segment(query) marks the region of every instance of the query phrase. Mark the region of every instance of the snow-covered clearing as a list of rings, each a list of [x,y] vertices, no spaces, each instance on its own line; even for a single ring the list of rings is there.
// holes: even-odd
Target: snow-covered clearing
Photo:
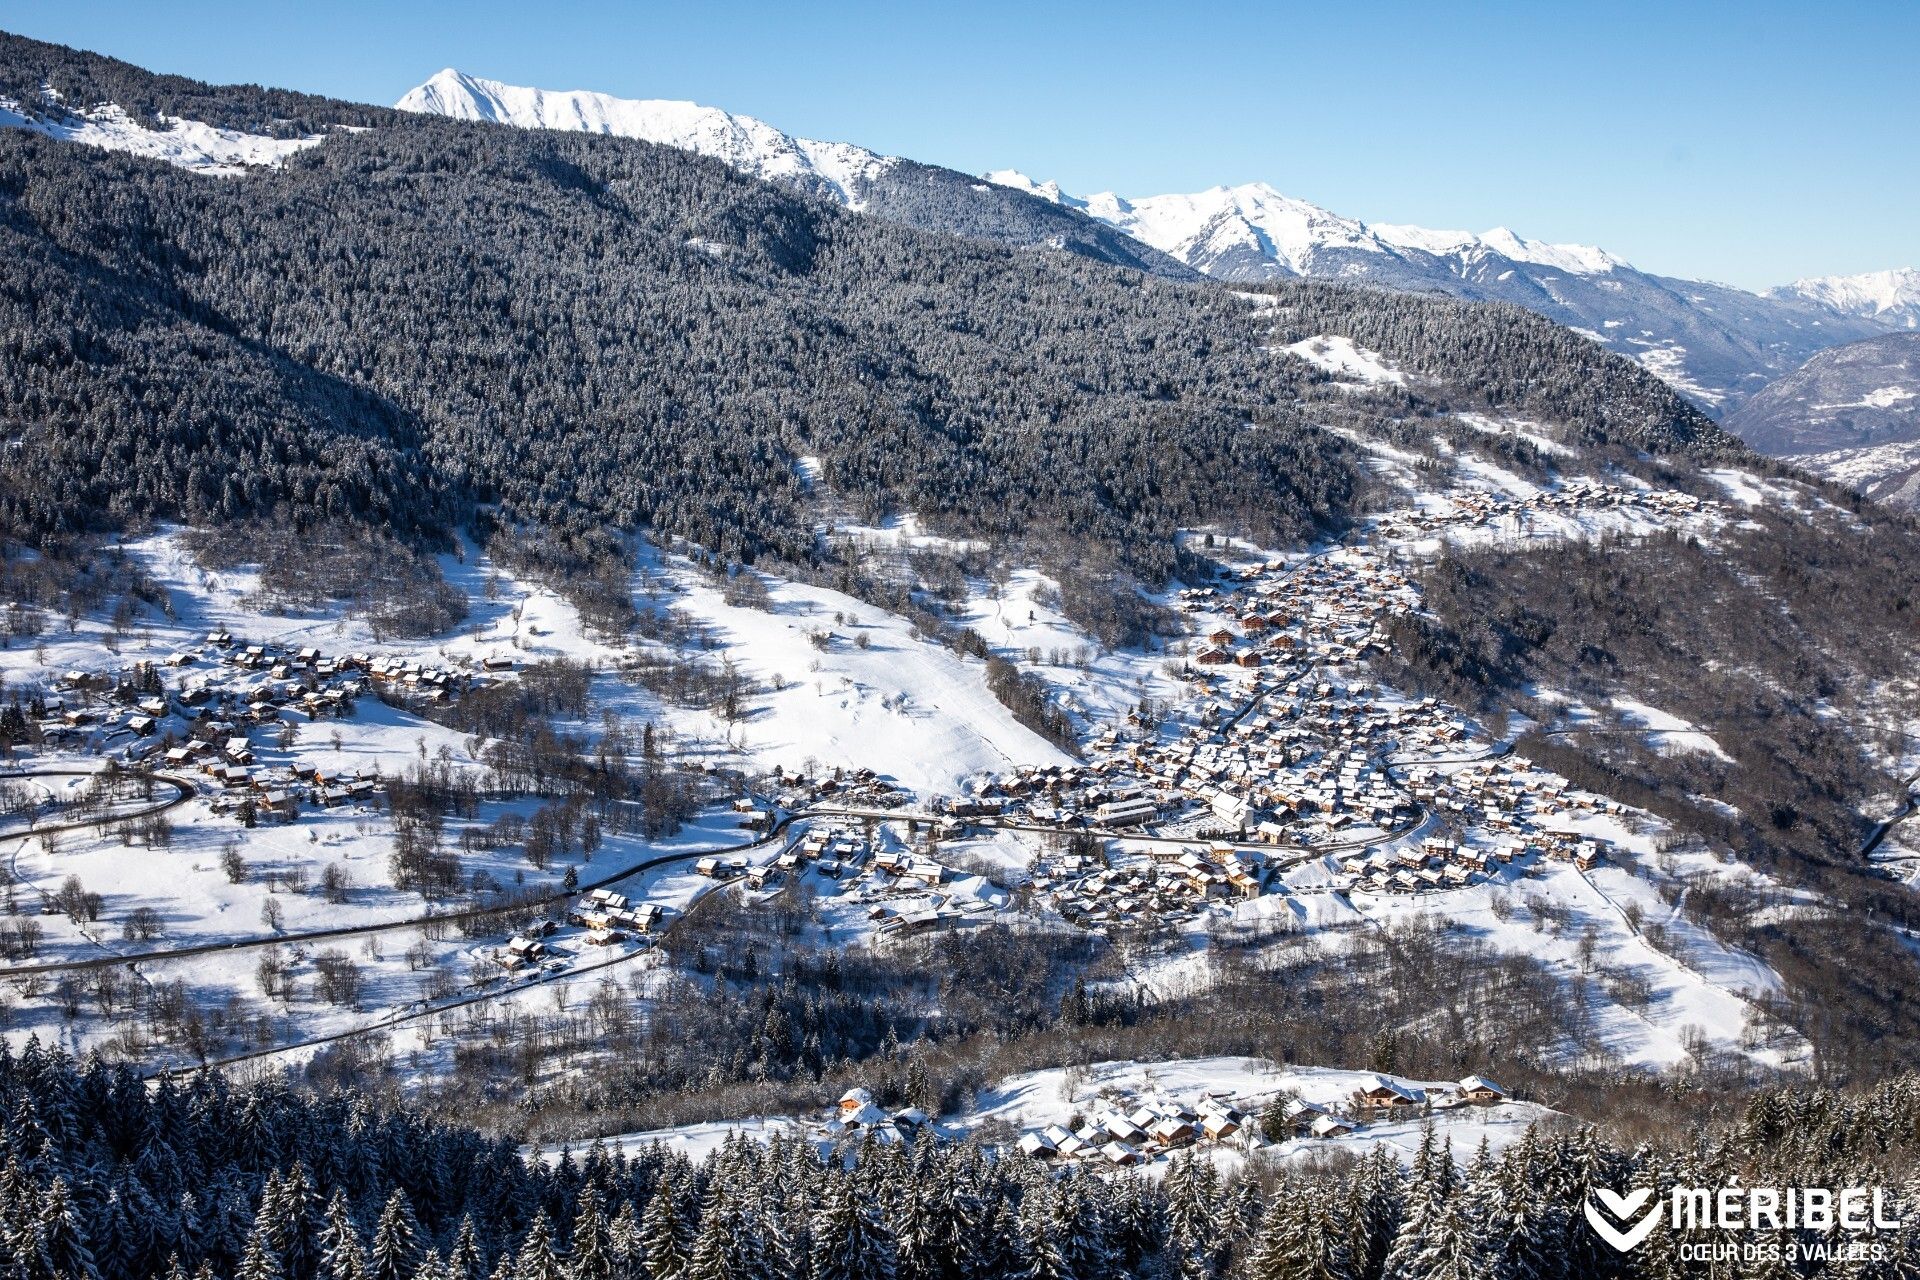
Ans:
[[[1512,436],[1527,441],[1544,453],[1554,457],[1572,457],[1577,455],[1576,450],[1545,435],[1547,428],[1542,424],[1521,419],[1498,419],[1484,414],[1464,412],[1453,415],[1455,420],[1475,430],[1494,436]]]
[[[1336,335],[1318,335],[1284,346],[1283,350],[1300,358],[1341,380],[1365,384],[1405,386],[1408,381],[1407,375],[1391,366],[1380,354],[1359,346],[1348,337]]]
[[[27,114],[18,101],[0,98],[0,128],[18,128],[61,140],[163,161],[202,175],[228,177],[244,174],[250,168],[280,166],[289,156],[325,141],[323,136],[280,138],[246,133],[182,119],[162,118],[163,129],[146,129],[117,105],[109,104],[64,119],[49,119]]]
[[[1348,1110],[1354,1091],[1373,1085],[1379,1079],[1371,1072],[1285,1065],[1258,1058],[1218,1057],[1154,1062],[1125,1061],[1045,1069],[1005,1079],[981,1091],[969,1107],[937,1118],[936,1132],[946,1138],[969,1136],[1002,1140],[1012,1131],[1068,1125],[1105,1103],[1135,1103],[1159,1099],[1187,1103],[1211,1093],[1253,1117],[1276,1098],[1291,1097],[1336,1112]],[[1240,1135],[1191,1148],[1226,1172],[1253,1162],[1276,1163],[1337,1151],[1360,1155],[1383,1145],[1404,1165],[1414,1160],[1428,1125],[1463,1166],[1484,1142],[1495,1155],[1536,1125],[1563,1122],[1562,1114],[1533,1103],[1510,1101],[1491,1106],[1461,1106],[1397,1118],[1356,1121],[1353,1133],[1331,1137],[1296,1137],[1268,1143],[1249,1128]],[[655,1145],[699,1161],[736,1135],[761,1142],[776,1134],[808,1136],[824,1146],[828,1140],[820,1119],[783,1116],[707,1122],[618,1135],[598,1140],[609,1150],[634,1155]],[[1395,1080],[1439,1099],[1458,1082]],[[554,1161],[565,1151],[581,1152],[586,1143],[541,1147],[535,1154]],[[1160,1158],[1143,1167],[1147,1177],[1165,1173],[1168,1163]]]
[[[967,777],[1024,764],[1064,763],[1066,754],[1019,723],[985,686],[985,663],[914,635],[907,620],[835,591],[766,576],[769,609],[730,604],[713,581],[676,562],[667,570],[678,592],[675,603],[704,622],[732,660],[761,690],[732,740],[760,764],[816,772],[820,766],[869,767],[924,796],[956,793]]]

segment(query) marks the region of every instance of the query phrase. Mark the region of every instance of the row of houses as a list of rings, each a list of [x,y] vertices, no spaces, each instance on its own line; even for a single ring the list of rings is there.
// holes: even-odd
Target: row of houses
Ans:
[[[287,710],[298,711],[313,719],[351,716],[356,700],[371,690],[402,703],[443,704],[515,668],[512,658],[489,657],[473,668],[430,665],[412,659],[361,653],[331,656],[315,646],[292,647],[237,642],[229,631],[209,631],[202,646],[177,650],[160,661],[114,672],[66,671],[54,682],[58,696],[41,726],[43,740],[71,748],[118,752],[129,762],[150,763],[177,744],[199,740],[224,748],[251,729],[280,721]]]
[[[581,895],[567,912],[567,922],[586,930],[585,939],[590,945],[603,946],[623,941],[631,935],[648,936],[662,927],[666,917],[665,909],[657,904],[631,901],[628,896],[606,888],[598,888]]]
[[[1205,852],[1177,845],[1162,845],[1114,863],[1102,856],[1072,855],[1035,862],[1030,881],[1064,919],[1097,932],[1160,923],[1189,916],[1215,902],[1255,898],[1265,891],[1269,866],[1260,852],[1217,843]]]
[[[1391,538],[1411,537],[1450,529],[1494,525],[1504,520],[1523,524],[1529,517],[1548,514],[1566,516],[1627,510],[1665,518],[1697,516],[1719,505],[1687,494],[1664,490],[1643,490],[1590,481],[1575,481],[1553,489],[1544,489],[1521,498],[1481,491],[1452,494],[1449,508],[1398,512],[1382,517],[1376,528],[1381,535]]]
[[[793,770],[785,770],[776,765],[772,772],[774,801],[780,808],[790,811],[801,810],[823,802],[845,806],[884,809],[898,808],[907,802],[908,796],[891,780],[868,768],[851,769],[840,767],[814,774]]]
[[[1357,1133],[1371,1123],[1470,1106],[1495,1106],[1511,1100],[1508,1091],[1484,1076],[1474,1075],[1435,1090],[1393,1076],[1371,1073],[1337,1106],[1290,1096],[1278,1097],[1259,1117],[1242,1110],[1225,1091],[1205,1091],[1189,1102],[1157,1094],[1143,1098],[1127,1094],[1107,1095],[1069,1122],[1030,1129],[1022,1133],[1015,1148],[1031,1159],[1125,1166],[1148,1162],[1181,1149],[1236,1140],[1249,1144],[1292,1138],[1337,1139]]]
[[[855,1087],[848,1090],[829,1111],[821,1126],[821,1135],[830,1141],[858,1140],[875,1142],[882,1145],[910,1142],[934,1129],[926,1112],[911,1106],[889,1111],[878,1106],[867,1088]]]
[[[1029,1158],[1046,1161],[1076,1160],[1120,1167],[1143,1163],[1197,1144],[1223,1142],[1241,1133],[1251,1122],[1223,1093],[1203,1093],[1190,1104],[1163,1096],[1144,1098],[1117,1096],[1103,1099],[1073,1125],[1056,1124],[1024,1132],[1015,1147]]]

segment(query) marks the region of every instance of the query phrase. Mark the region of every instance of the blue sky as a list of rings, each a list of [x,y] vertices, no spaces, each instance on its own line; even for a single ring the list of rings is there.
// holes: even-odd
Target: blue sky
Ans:
[[[1911,86],[1920,50],[1920,0],[1816,4],[1698,0],[1600,5],[1347,3],[1213,5],[988,3],[975,5],[731,3],[261,3],[9,0],[0,27],[216,82],[247,80],[386,103],[445,64],[510,82],[694,100],[761,117],[793,134],[841,140],[970,171],[1013,166],[1081,193],[1110,188],[1133,196],[1258,180],[1352,217],[1480,231],[1501,223],[1534,238],[1599,244],[1647,269],[1759,287],[1803,276],[1920,265],[1920,141]]]

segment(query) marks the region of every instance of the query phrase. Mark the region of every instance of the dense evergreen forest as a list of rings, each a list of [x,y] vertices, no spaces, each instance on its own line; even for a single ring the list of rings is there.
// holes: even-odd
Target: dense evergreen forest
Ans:
[[[816,563],[815,507],[797,461],[816,456],[831,493],[864,520],[911,509],[936,528],[1159,582],[1173,569],[1172,531],[1203,521],[1282,545],[1336,525],[1364,502],[1364,477],[1335,428],[1419,411],[1409,396],[1316,395],[1318,373],[1267,349],[1272,321],[1218,286],[1176,283],[1076,257],[915,230],[776,189],[693,155],[625,140],[455,124],[252,88],[216,89],[12,38],[0,44],[0,84],[32,104],[46,82],[68,103],[108,98],[135,110],[273,128],[355,124],[276,170],[220,181],[19,131],[0,132],[0,419],[13,423],[0,479],[0,521],[18,538],[161,517],[194,523],[363,521],[429,544],[480,512],[510,523],[573,530],[603,526],[681,536],[727,559]],[[1355,335],[1487,402],[1580,417],[1589,436],[1657,450],[1726,449],[1727,439],[1642,370],[1519,311],[1304,286],[1279,293],[1296,323]]]
[[[1406,1169],[1379,1147],[1369,1156],[1255,1176],[1222,1177],[1209,1162],[1177,1160],[1164,1179],[1055,1173],[1020,1157],[994,1159],[969,1143],[854,1148],[829,1161],[806,1139],[732,1140],[700,1165],[651,1147],[628,1155],[595,1147],[549,1161],[523,1158],[510,1143],[370,1105],[354,1094],[304,1095],[272,1080],[241,1087],[211,1074],[149,1087],[127,1069],[72,1061],[32,1044],[17,1056],[0,1046],[0,1123],[7,1159],[0,1171],[0,1274],[27,1280],[134,1280],[197,1276],[258,1280],[993,1280],[1120,1280],[1124,1277],[1539,1280],[1684,1275],[1675,1244],[1725,1242],[1729,1236],[1661,1227],[1639,1252],[1613,1252],[1580,1219],[1592,1187],[1910,1185],[1920,1121],[1920,1079],[1903,1075],[1861,1095],[1808,1089],[1762,1091],[1723,1119],[1659,1145],[1620,1150],[1591,1128],[1536,1129],[1500,1154],[1453,1152],[1429,1135]],[[1911,1226],[1862,1234],[1831,1232],[1827,1240],[1879,1247],[1884,1257],[1825,1266],[1719,1265],[1712,1275],[1909,1276],[1920,1262],[1920,1232]],[[1752,1232],[1809,1245],[1818,1232]]]

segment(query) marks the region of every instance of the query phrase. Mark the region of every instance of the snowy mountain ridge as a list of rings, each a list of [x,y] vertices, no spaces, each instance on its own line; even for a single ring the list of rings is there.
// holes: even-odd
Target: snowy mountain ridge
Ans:
[[[750,174],[808,189],[859,210],[864,205],[866,187],[900,161],[854,145],[793,137],[758,119],[687,101],[660,99],[625,99],[591,91],[550,91],[507,84],[446,68],[404,95],[395,105],[399,110],[530,128],[596,133],[638,139],[710,156]]]
[[[984,174],[986,180],[1087,211],[1194,265],[1215,265],[1235,247],[1253,247],[1275,265],[1269,276],[1310,274],[1317,254],[1346,248],[1392,256],[1405,249],[1433,255],[1464,254],[1477,250],[1580,274],[1598,274],[1630,265],[1594,246],[1548,243],[1525,238],[1502,226],[1482,234],[1390,224],[1368,224],[1286,195],[1266,182],[1216,187],[1188,195],[1165,195],[1128,199],[1108,191],[1081,199],[1065,194],[1056,181],[1040,182],[1010,168]]]
[[[1102,260],[1140,265],[1164,275],[1186,268],[1226,281],[1257,282],[1291,278],[1330,279],[1518,305],[1546,316],[1636,360],[1711,411],[1729,412],[1760,388],[1828,347],[1920,324],[1920,283],[1911,271],[1804,281],[1760,294],[1724,285],[1654,275],[1597,246],[1533,240],[1503,226],[1480,233],[1361,221],[1286,194],[1264,181],[1133,199],[1109,191],[1082,198],[1010,168],[972,178],[855,146],[793,137],[760,120],[690,103],[515,87],[448,68],[407,94],[397,105],[404,110],[533,127],[631,136],[715,157],[746,173],[791,185],[868,213],[1023,245],[1068,247]],[[1049,225],[1036,212],[1049,207],[1061,224]],[[992,207],[994,191],[1019,203]]]
[[[1286,195],[1263,181],[1196,192],[1128,198],[1108,191],[1082,199],[1009,168],[984,174],[986,180],[1079,209],[1215,278],[1251,282],[1300,277],[1347,280],[1403,290],[1438,292],[1471,300],[1508,302],[1536,311],[1644,364],[1679,390],[1713,410],[1731,410],[1762,386],[1827,347],[1920,324],[1920,275],[1907,271],[1807,280],[1758,294],[1726,285],[1654,275],[1596,246],[1542,242],[1500,226],[1482,233],[1365,222]]]
[[[1763,386],[1831,346],[1920,327],[1920,272],[1909,269],[1806,279],[1758,293],[1717,284],[1653,275],[1596,246],[1531,240],[1503,226],[1479,233],[1358,220],[1291,196],[1264,182],[1134,199],[1106,191],[1083,199],[1010,168],[975,177],[844,143],[796,137],[753,117],[690,102],[516,86],[447,68],[405,94],[400,110],[466,120],[628,137],[707,155],[742,171],[879,217],[1026,247],[1059,249],[1176,278],[1194,271],[1224,280],[1329,279],[1517,305],[1547,316],[1640,363],[1711,411],[1731,412]],[[154,130],[109,103],[77,115],[65,108],[49,114],[0,101],[0,127],[24,128],[63,139],[163,160],[197,172],[227,177],[278,163],[322,137],[272,138],[173,118]]]
[[[1789,296],[1812,300],[1843,314],[1883,318],[1895,327],[1920,328],[1920,270],[1905,268],[1846,276],[1832,276],[1804,279],[1768,291],[1768,296]]]
[[[1191,269],[1064,202],[1036,198],[956,171],[878,153],[856,145],[794,137],[761,120],[686,101],[622,98],[590,91],[550,91],[507,84],[446,68],[404,95],[395,106],[402,111],[524,128],[593,133],[641,140],[714,158],[749,176],[771,181],[873,216],[926,229],[970,235],[1018,247],[1059,250],[1172,278],[1191,278]]]

